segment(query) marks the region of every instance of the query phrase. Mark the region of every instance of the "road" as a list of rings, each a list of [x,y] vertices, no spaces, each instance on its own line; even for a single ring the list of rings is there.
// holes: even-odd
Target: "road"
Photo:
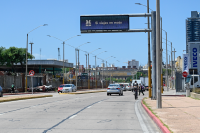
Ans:
[[[156,133],[161,131],[157,127],[149,117],[144,110],[141,105],[141,100],[144,96],[140,96],[138,100],[134,100],[134,96],[132,92],[128,91],[129,92],[124,92],[124,96],[120,96],[116,95],[107,96],[106,92],[74,95],[60,95],[56,93],[52,97],[26,100],[16,101],[0,103],[0,132],[3,133],[62,133],[66,132],[71,133],[137,133]],[[148,92],[145,92],[145,96],[148,96]]]

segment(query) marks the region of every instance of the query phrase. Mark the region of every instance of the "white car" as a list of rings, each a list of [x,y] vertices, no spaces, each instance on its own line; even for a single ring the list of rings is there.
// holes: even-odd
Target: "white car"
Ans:
[[[73,84],[64,84],[62,91],[62,93],[72,92],[76,92],[77,91],[77,87]]]

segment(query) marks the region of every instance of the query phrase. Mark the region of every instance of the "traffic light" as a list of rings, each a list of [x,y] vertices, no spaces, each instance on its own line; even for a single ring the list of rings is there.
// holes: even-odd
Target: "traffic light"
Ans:
[[[85,73],[85,68],[83,68],[83,72]]]

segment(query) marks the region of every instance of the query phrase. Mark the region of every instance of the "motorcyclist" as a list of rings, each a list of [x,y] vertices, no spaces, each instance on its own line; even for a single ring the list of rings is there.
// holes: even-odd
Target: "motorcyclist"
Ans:
[[[133,88],[135,92],[135,100],[138,99],[138,84],[136,80],[134,84],[133,82]]]

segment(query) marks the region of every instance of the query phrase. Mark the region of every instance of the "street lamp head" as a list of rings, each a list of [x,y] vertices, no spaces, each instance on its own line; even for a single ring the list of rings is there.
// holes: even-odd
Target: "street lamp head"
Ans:
[[[86,42],[89,43],[91,42]]]
[[[78,35],[76,36],[80,36],[82,35]]]
[[[50,37],[52,36],[48,35],[46,35]]]
[[[141,5],[141,3],[140,3],[136,3],[134,4]]]
[[[103,51],[106,52],[108,51]]]
[[[100,49],[102,48],[97,48]]]
[[[48,26],[48,24],[44,24],[43,26]]]

